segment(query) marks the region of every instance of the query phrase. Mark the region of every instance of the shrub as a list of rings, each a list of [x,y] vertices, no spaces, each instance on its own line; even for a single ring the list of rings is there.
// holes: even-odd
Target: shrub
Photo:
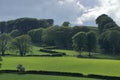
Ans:
[[[22,64],[18,64],[17,67],[17,71],[21,72],[25,72],[25,69]]]
[[[67,54],[62,52],[53,51],[49,49],[40,49],[40,51],[48,53],[52,56],[65,56]]]

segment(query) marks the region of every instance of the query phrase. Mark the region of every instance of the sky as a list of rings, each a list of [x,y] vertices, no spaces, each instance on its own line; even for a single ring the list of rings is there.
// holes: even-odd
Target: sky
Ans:
[[[0,21],[4,21],[11,20],[23,17],[27,17],[41,19],[54,19],[55,23],[55,25],[61,25],[64,21],[68,21],[72,24],[70,25],[82,25],[97,26],[95,22],[95,20],[98,16],[102,14],[106,14],[111,17],[112,17],[115,22],[119,25],[120,25],[120,0],[0,0]]]

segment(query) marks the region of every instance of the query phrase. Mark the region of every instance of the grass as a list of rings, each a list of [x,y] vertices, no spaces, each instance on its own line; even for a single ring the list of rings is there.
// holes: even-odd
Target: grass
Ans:
[[[113,60],[97,59],[85,59],[81,58],[83,59],[72,57],[3,57],[2,68],[3,70],[8,69],[15,70],[18,63],[19,64],[23,64],[25,66],[26,70],[43,70],[52,71],[69,72],[74,72],[88,74],[98,74],[102,75],[115,76],[120,76],[120,61],[118,60]]]
[[[93,57],[91,58],[96,59],[96,58],[99,59],[115,59],[120,60],[120,56],[116,55],[105,54],[97,53],[92,53],[92,55]],[[37,46],[33,45],[32,50],[33,48],[32,53],[28,53],[28,55],[47,55],[50,53],[42,52],[40,50],[42,47]],[[59,49],[55,49],[55,51],[61,52],[65,52],[68,56],[73,56],[71,57],[75,56],[74,57],[80,53],[73,50],[67,50]],[[88,53],[89,52],[82,52],[83,58],[89,58]],[[6,51],[7,54],[13,54],[20,55],[14,51]]]
[[[90,58],[97,59],[112,59],[117,60],[115,59],[120,60],[120,55],[114,55],[106,54],[96,53],[92,52],[92,57]],[[73,50],[66,50],[56,49],[54,50],[60,52],[64,52],[69,56],[75,56],[79,54],[80,53]],[[89,52],[84,52],[86,51],[82,52],[83,59],[84,58],[89,58],[88,53]]]
[[[37,75],[27,74],[23,75],[13,74],[0,74],[0,79],[3,80],[97,80],[99,79],[85,78],[80,78],[76,77],[78,78],[74,77],[69,77],[59,76],[55,76],[41,75]],[[7,77],[6,78],[6,76],[7,76]]]

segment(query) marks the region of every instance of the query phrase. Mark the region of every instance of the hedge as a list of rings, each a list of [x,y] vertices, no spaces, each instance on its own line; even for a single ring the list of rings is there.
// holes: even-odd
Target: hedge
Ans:
[[[120,77],[112,76],[101,75],[93,74],[84,75],[81,73],[75,73],[67,72],[63,72],[49,71],[38,71],[34,70],[30,71],[27,71],[20,73],[16,70],[0,70],[0,73],[13,73],[18,74],[16,73],[21,74],[37,74],[50,75],[63,76],[68,76],[75,77],[79,77],[92,78],[106,80],[120,80]]]
[[[65,56],[66,54],[66,53],[54,51],[49,49],[40,49],[41,52],[45,52],[50,54],[50,56]]]

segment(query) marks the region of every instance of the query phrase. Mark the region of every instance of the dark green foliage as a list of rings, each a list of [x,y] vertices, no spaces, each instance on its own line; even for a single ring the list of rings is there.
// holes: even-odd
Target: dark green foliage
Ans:
[[[64,22],[63,22],[62,26],[67,26],[65,27],[70,26],[70,22],[66,21]]]
[[[25,56],[26,54],[27,53],[31,51],[31,40],[30,36],[26,35],[22,35],[17,37],[13,40],[12,45],[13,43],[13,48],[18,50],[20,55],[21,56]]]
[[[89,51],[89,56],[91,56],[91,53],[94,49],[95,51],[96,45],[96,34],[93,32],[88,32],[87,35],[86,39],[87,38],[86,46],[88,53]]]
[[[10,36],[14,38],[21,35],[21,34],[16,28],[14,31],[13,29],[10,33]]]
[[[58,26],[60,27],[56,26],[52,26],[54,27],[49,27],[45,29],[44,28],[42,39],[44,43],[51,46],[55,46],[59,48],[66,49],[72,49],[72,36],[81,31],[86,32],[90,31],[89,30],[89,28],[87,27],[75,26],[77,27],[68,27]]]
[[[58,47],[59,48],[64,48],[64,49],[72,47],[71,46],[71,41],[72,43],[70,32],[71,32],[71,28],[69,27],[50,27],[46,29],[45,28],[43,35],[43,41],[46,43],[52,44],[53,47],[54,45]]]
[[[98,26],[99,33],[105,32],[107,30],[111,28],[118,27],[118,25],[114,22],[112,18],[111,18],[107,15],[105,14],[100,15],[96,20],[96,24],[97,22]]]
[[[89,27],[83,26],[74,26],[71,31],[71,35],[74,36],[76,33],[81,32],[89,32],[90,31]]]
[[[4,33],[6,30],[6,22],[0,22],[0,33]]]
[[[52,27],[54,26],[50,27],[49,27],[43,30],[42,40],[45,45],[51,46],[55,46],[54,39],[54,37],[55,31],[57,27]]]
[[[18,31],[22,34],[26,34],[29,30],[39,28],[44,28],[54,25],[54,20],[52,19],[41,19],[39,20],[35,18],[19,18],[15,20],[10,20],[6,22],[0,22],[0,32],[3,33],[8,33],[15,29],[20,30]]]
[[[59,52],[49,49],[40,49],[41,52],[45,52],[50,54],[50,56],[65,56],[67,54],[65,53]]]
[[[80,56],[81,54],[81,53],[85,48],[87,39],[86,41],[86,33],[84,32],[79,32],[72,37],[73,41],[73,47],[75,50],[80,52]]]
[[[108,41],[109,41],[112,54],[116,54],[120,52],[119,47],[120,49],[120,31],[114,30],[110,32],[108,36]]]
[[[6,49],[7,50],[9,46],[8,46],[10,42],[11,38],[9,35],[4,33],[5,34],[1,34],[0,37],[0,51],[3,57],[5,54]]]
[[[48,26],[53,26],[54,24],[54,20],[52,19],[46,19],[46,20],[48,24]]]
[[[17,71],[20,73],[25,72],[25,69],[23,65],[22,64],[18,64],[17,67]]]
[[[120,32],[117,30],[111,30],[107,31],[103,33],[102,34],[99,39],[99,43],[101,47],[101,49],[105,50],[103,51],[107,53],[118,54],[120,52],[119,48],[120,48],[119,44],[120,46],[120,39],[119,35],[120,37]]]
[[[42,35],[43,29],[41,28],[37,29],[33,29],[28,32],[28,33],[31,38],[33,43],[36,43],[41,44],[42,42]],[[44,34],[43,33],[43,35],[44,35]]]
[[[16,29],[15,20],[10,20],[6,22],[6,27],[5,32],[8,33],[15,29]]]
[[[107,15],[104,14],[100,16],[96,19],[96,23],[98,24],[98,29],[101,35],[100,35],[99,39],[99,43],[101,48],[103,52],[108,53],[116,54],[120,52],[119,48],[120,48],[118,45],[120,44],[120,38],[119,40],[120,33],[120,29],[116,23],[114,22],[112,18],[111,18]]]
[[[29,30],[34,29],[39,27],[39,23],[37,19],[31,18],[20,18],[16,20],[15,19],[16,30],[17,28],[20,32],[21,33],[23,34],[28,32]]]

